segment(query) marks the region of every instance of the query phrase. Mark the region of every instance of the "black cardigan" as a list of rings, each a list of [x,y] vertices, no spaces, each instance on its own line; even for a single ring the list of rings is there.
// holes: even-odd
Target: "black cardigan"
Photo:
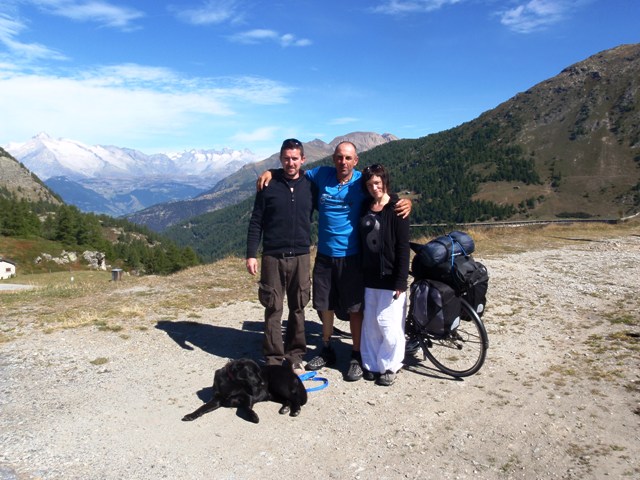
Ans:
[[[361,244],[365,287],[381,289],[405,291],[407,287],[407,281],[409,270],[410,249],[409,244],[409,218],[402,218],[397,215],[394,210],[396,204],[397,196],[393,195],[391,201],[381,210],[381,230],[383,241],[383,247],[378,257],[369,251],[365,241],[364,232],[361,224]],[[362,212],[361,221],[369,211],[369,203]]]
[[[295,180],[286,180],[282,169],[273,170],[273,177],[269,185],[256,194],[253,211],[248,227],[246,258],[256,258],[261,237],[263,246],[263,255],[297,255],[309,253],[310,243],[311,218],[313,210],[313,188],[311,183],[302,172],[299,178]]]

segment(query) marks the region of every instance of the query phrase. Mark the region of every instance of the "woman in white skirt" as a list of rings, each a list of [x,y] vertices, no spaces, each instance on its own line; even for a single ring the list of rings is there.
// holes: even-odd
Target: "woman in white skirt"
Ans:
[[[382,165],[375,164],[365,168],[362,174],[362,183],[371,197],[371,202],[363,208],[360,224],[365,291],[364,316],[362,331],[361,346],[363,377],[367,380],[375,380],[378,385],[389,386],[394,383],[397,372],[402,368],[405,351],[404,321],[406,312],[406,295],[410,253],[409,240],[409,220],[396,215],[393,209],[398,198],[389,194],[389,176]]]

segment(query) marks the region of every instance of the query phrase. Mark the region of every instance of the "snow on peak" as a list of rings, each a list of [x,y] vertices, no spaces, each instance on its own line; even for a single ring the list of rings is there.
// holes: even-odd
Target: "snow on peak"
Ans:
[[[259,161],[258,157],[249,150],[234,150],[226,148],[221,151],[194,149],[177,154],[159,154],[147,155],[134,149],[111,146],[89,146],[77,141],[62,138],[54,139],[45,132],[41,132],[25,143],[11,142],[4,148],[43,180],[57,176],[64,176],[73,179],[109,177],[138,178],[157,176],[166,176],[174,178],[184,176],[226,176],[248,163]]]

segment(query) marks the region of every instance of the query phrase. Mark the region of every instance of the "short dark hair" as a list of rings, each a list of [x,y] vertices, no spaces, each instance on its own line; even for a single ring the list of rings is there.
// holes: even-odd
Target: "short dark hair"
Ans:
[[[294,138],[290,138],[283,141],[280,151],[280,156],[282,156],[283,151],[289,149],[298,149],[300,152],[302,157],[304,157],[304,148],[302,143],[298,140]]]
[[[389,175],[383,165],[379,164],[374,164],[364,168],[362,172],[362,187],[367,194],[368,190],[366,184],[373,176],[377,176],[381,178],[386,193],[390,192],[390,180]]]

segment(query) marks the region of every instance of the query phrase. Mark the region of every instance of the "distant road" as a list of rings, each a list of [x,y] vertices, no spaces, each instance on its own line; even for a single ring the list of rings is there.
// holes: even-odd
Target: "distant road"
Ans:
[[[33,285],[13,284],[4,283],[0,283],[0,291],[6,291],[17,290],[30,289],[35,287]]]
[[[479,222],[452,224],[446,224],[442,223],[438,224],[411,224],[410,227],[447,227],[454,225],[468,227],[512,227],[532,225],[553,224],[587,223],[600,223],[617,224],[638,216],[638,214],[626,218],[610,219],[571,219],[549,220],[533,220],[515,221],[493,222]]]

